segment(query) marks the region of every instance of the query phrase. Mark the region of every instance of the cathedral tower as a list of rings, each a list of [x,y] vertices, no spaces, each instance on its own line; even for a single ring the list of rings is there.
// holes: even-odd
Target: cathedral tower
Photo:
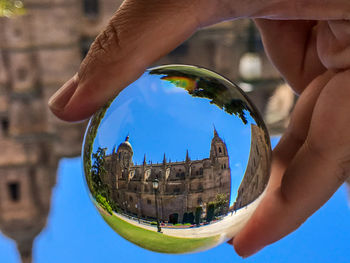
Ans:
[[[133,150],[131,145],[129,141],[129,136],[127,136],[124,142],[123,142],[118,146],[117,153],[117,163],[120,168],[123,172],[128,170],[133,164],[132,160],[133,154]]]
[[[226,158],[228,157],[227,149],[226,145],[223,141],[219,136],[214,126],[214,134],[213,138],[211,142],[210,157],[211,160],[215,162],[219,159]]]

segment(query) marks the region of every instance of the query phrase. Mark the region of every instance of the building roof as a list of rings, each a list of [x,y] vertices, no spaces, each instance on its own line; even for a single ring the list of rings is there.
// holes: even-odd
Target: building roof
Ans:
[[[118,149],[123,148],[130,149],[128,150],[133,151],[132,147],[129,141],[129,134],[125,139],[125,141],[120,144],[118,148]]]

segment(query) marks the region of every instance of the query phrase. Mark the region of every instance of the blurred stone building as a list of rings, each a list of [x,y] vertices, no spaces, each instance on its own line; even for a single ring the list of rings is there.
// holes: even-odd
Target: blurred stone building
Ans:
[[[85,123],[70,124],[60,121],[51,114],[47,106],[48,99],[60,86],[76,72],[83,55],[88,47],[85,40],[95,36],[112,14],[118,4],[117,0],[107,1],[43,0],[28,0],[23,3],[27,11],[25,15],[8,18],[0,17],[0,147],[1,151],[0,160],[0,228],[1,232],[15,241],[22,261],[26,263],[32,262],[32,249],[35,238],[45,227],[50,208],[52,190],[56,182],[56,173],[58,160],[63,157],[78,156],[80,153]]]
[[[56,181],[56,172],[58,160],[64,156],[74,156],[79,155],[85,123],[68,124],[58,120],[49,111],[47,105],[48,98],[67,80],[77,71],[82,58],[86,53],[92,40],[107,22],[122,1],[118,0],[25,0],[24,5],[27,12],[23,16],[0,17],[0,146],[1,150],[0,161],[0,230],[6,235],[16,241],[23,262],[31,262],[31,252],[33,241],[45,226],[50,207],[51,193]],[[259,80],[249,92],[263,112],[267,99],[281,80],[267,61],[258,38],[249,21],[225,23],[199,31],[192,38],[156,64],[175,63],[183,63],[199,65],[216,71],[237,82],[243,82],[250,87],[240,75],[239,70],[241,58],[246,52],[253,52],[261,58]]]
[[[128,214],[147,219],[156,219],[158,214],[159,220],[166,221],[172,221],[171,218],[177,218],[181,221],[185,214],[192,212],[194,214],[197,207],[208,204],[215,201],[218,195],[223,196],[227,201],[225,207],[222,207],[222,213],[228,212],[231,189],[231,172],[229,164],[229,158],[226,145],[215,130],[211,143],[209,158],[201,160],[191,160],[187,151],[186,160],[182,162],[168,162],[165,155],[162,163],[152,164],[146,164],[146,155],[143,164],[139,165],[134,165],[132,160],[133,154],[133,149],[127,138],[118,148],[105,158],[107,173],[103,181],[108,187],[113,199],[119,208],[123,210]],[[156,195],[152,185],[156,178],[159,183]],[[154,209],[158,208],[158,212]]]
[[[269,142],[266,140],[265,131],[261,128],[256,125],[252,124],[251,127],[251,142],[250,153],[248,162],[245,174],[238,190],[237,197],[235,202],[233,206],[233,210],[237,210],[243,207],[248,205],[252,202],[257,199],[264,190],[268,182],[269,177],[266,173],[269,169],[269,165],[271,161],[271,156],[267,146]]]

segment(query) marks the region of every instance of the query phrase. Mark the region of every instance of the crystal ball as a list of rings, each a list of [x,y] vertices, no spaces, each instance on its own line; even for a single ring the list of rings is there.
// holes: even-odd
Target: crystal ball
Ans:
[[[102,217],[113,230],[131,242],[149,250],[166,253],[186,253],[200,251],[211,248],[234,237],[251,216],[262,197],[269,178],[271,155],[270,141],[265,125],[257,110],[240,88],[218,74],[203,68],[184,65],[168,65],[149,69],[137,80],[127,87],[91,118],[86,131],[82,152],[84,172],[91,199]]]

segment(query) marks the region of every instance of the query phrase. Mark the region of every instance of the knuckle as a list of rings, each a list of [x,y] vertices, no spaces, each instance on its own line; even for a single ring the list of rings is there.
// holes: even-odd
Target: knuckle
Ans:
[[[338,168],[339,166],[338,172],[336,172],[336,176],[338,180],[339,183],[343,183],[344,182],[349,178],[350,172],[350,155],[348,155],[345,157],[340,159],[338,163]]]
[[[121,48],[119,44],[120,43],[117,28],[111,23],[109,23],[105,30],[99,34],[91,45],[88,53],[81,64],[79,71],[80,78],[81,77],[88,73],[86,71],[92,68],[113,63],[117,58],[117,54],[121,54],[120,50]]]
[[[117,27],[110,22],[104,31],[101,32],[96,38],[94,42],[93,42],[87,55],[90,59],[96,60],[101,62],[105,64],[112,61],[115,57],[116,51],[120,49],[120,44]]]
[[[107,55],[107,58],[110,57],[109,54],[113,52],[116,48],[119,48],[119,39],[116,28],[110,23],[105,30],[98,35],[92,46],[92,51],[94,54]]]

